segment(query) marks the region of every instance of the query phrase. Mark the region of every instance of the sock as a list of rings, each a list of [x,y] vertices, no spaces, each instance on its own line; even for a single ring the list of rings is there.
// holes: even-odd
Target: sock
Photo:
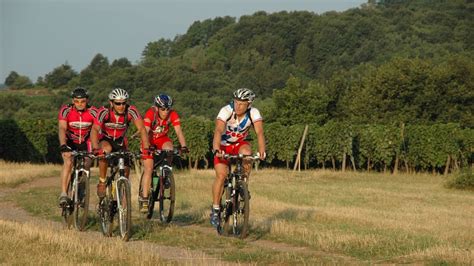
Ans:
[[[60,197],[67,197],[67,193],[65,192],[61,192]]]
[[[218,205],[213,204],[213,206],[212,204],[213,209],[218,210],[220,209],[220,206]]]
[[[103,183],[106,182],[106,178],[104,177],[105,178],[99,177],[99,182]]]

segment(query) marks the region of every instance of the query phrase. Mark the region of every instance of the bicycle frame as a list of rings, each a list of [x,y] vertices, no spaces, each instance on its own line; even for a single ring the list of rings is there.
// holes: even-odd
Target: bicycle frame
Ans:
[[[232,233],[237,236],[238,234],[241,238],[245,238],[248,228],[249,206],[249,197],[247,185],[247,178],[244,172],[243,161],[247,159],[251,160],[255,160],[260,157],[256,155],[242,155],[244,154],[232,155],[224,154],[223,158],[229,160],[228,168],[229,172],[225,179],[223,192],[222,195],[227,194],[223,206],[223,216],[221,222],[224,221],[224,227],[219,226],[217,231],[221,234],[227,234],[230,216],[232,218]],[[236,165],[234,171],[232,171],[232,164]],[[239,221],[239,218],[243,220],[242,225]]]

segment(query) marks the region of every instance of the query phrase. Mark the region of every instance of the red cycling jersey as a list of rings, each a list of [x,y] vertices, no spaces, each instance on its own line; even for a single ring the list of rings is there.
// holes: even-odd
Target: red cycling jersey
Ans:
[[[61,108],[58,115],[58,120],[66,121],[67,123],[66,137],[70,140],[77,144],[81,144],[87,141],[90,135],[90,131],[97,115],[97,108],[92,106],[88,107],[81,111],[78,110],[71,104],[60,107]]]
[[[115,113],[112,109],[105,107],[100,108],[97,116],[94,122],[95,125],[99,125],[101,127],[101,131],[104,136],[114,140],[118,139],[125,136],[129,121],[140,120],[142,118],[136,107],[132,105],[128,105],[124,114],[119,114]],[[125,113],[128,116],[125,120]]]
[[[150,122],[146,121],[144,123],[145,126],[150,128],[149,135],[151,141],[152,141],[161,137],[166,136],[169,130],[169,124],[172,124],[174,126],[180,126],[180,119],[178,113],[171,109],[168,115],[165,119],[160,119],[158,112],[157,107],[153,106],[148,109],[145,115],[145,118],[149,118]]]

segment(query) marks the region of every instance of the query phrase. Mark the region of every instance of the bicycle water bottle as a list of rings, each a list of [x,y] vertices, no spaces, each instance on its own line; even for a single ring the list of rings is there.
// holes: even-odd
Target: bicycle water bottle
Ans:
[[[155,174],[154,173],[152,178],[153,190],[157,185],[159,181],[159,177]]]

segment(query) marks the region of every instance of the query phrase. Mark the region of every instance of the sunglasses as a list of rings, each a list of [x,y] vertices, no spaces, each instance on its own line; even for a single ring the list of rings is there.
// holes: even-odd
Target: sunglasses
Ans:
[[[159,109],[162,111],[169,111],[170,109],[171,108],[166,108],[160,107]]]
[[[126,105],[126,102],[113,102],[113,104],[118,106],[125,105]]]

